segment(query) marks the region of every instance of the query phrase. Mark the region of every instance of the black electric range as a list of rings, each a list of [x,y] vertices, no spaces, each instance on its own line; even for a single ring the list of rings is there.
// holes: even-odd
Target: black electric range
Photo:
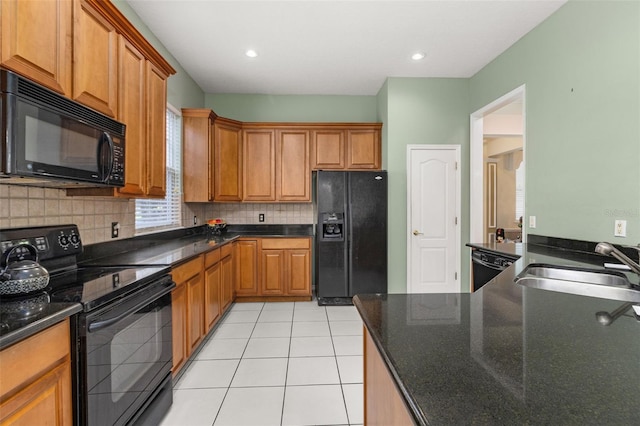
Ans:
[[[76,258],[82,251],[82,243],[76,225],[38,227],[5,229],[0,230],[0,254],[19,244],[30,244],[37,248],[38,256],[37,261],[49,271],[50,277],[48,286],[44,290],[50,303],[74,302],[82,304],[85,312],[90,311],[127,295],[170,272],[170,267],[162,265],[89,265],[77,265]],[[27,300],[32,297],[43,301],[42,290],[32,294],[13,296],[3,296],[3,302]],[[9,258],[8,263],[18,259]]]
[[[0,251],[6,253],[18,244],[29,244],[36,248],[37,256],[30,260],[37,261],[50,272],[48,287],[32,294],[1,298],[0,305],[2,312],[10,306],[12,324],[20,326],[22,322],[15,315],[23,315],[24,323],[55,305],[79,303],[83,310],[71,320],[74,397],[74,421],[76,425],[91,426],[157,423],[172,403],[171,369],[172,365],[172,331],[171,292],[175,285],[171,278],[169,266],[122,265],[96,266],[79,265],[76,258],[83,250],[78,228],[74,225],[5,229],[0,230]],[[33,254],[28,251],[17,250],[6,260],[7,264]]]

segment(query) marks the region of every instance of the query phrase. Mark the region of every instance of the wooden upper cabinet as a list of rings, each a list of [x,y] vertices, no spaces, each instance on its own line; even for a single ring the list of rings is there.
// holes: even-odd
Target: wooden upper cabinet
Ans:
[[[211,109],[182,109],[183,153],[183,189],[185,202],[208,202],[214,200],[214,124],[216,116]]]
[[[112,2],[101,0],[50,0],[44,1],[0,0],[0,62],[2,66],[126,124],[125,148],[126,152],[125,187],[115,189],[106,187],[68,189],[68,195],[90,195],[132,197],[164,197],[166,182],[165,114],[166,108],[166,79],[176,71],[136,29]]]
[[[275,201],[276,197],[275,170],[276,157],[275,134],[274,130],[270,129],[263,129],[243,128],[243,168],[244,172],[243,185],[243,201]]]
[[[215,201],[242,201],[242,123],[230,119],[217,118],[214,124],[214,197]]]
[[[166,94],[166,80],[168,77],[163,70],[148,61],[146,63],[146,109],[147,113],[146,117],[147,143],[146,151],[147,167],[147,195],[161,198],[165,196],[166,188],[166,107],[167,103]]]
[[[74,5],[73,53],[73,98],[87,106],[112,117],[116,117],[117,107],[117,61],[118,35],[114,26],[87,2],[83,0],[75,0]]]
[[[27,1],[21,0],[3,0],[0,5],[1,10],[0,17],[1,30],[0,61],[3,67],[14,71],[67,97],[71,97],[72,79],[72,0]]]
[[[345,133],[343,129],[329,129],[325,130],[316,130],[312,132],[311,149],[311,165],[313,169],[344,169],[345,165],[344,147],[345,145]]]
[[[311,167],[315,170],[325,169],[330,170],[368,170],[381,168],[381,123],[354,123],[313,130],[311,138]]]
[[[276,199],[280,201],[294,201],[298,202],[311,201],[310,180],[311,176],[309,158],[309,136],[310,132],[307,130],[287,129],[276,131]]]
[[[346,169],[381,169],[381,150],[380,129],[348,129],[346,132]]]
[[[119,66],[118,120],[126,124],[126,132],[125,147],[126,151],[125,174],[125,186],[118,189],[117,193],[135,196],[142,196],[146,194],[146,132],[145,78],[146,74],[145,59],[138,49],[120,35],[119,42]]]

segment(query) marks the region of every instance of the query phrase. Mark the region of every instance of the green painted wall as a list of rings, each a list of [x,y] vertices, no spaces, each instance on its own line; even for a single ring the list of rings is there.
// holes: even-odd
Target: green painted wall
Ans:
[[[382,168],[387,170],[387,154],[388,148],[388,80],[385,81],[377,96],[377,121],[383,123],[381,134],[382,144]]]
[[[521,85],[526,83],[526,214],[537,216],[538,227],[530,232],[561,237],[635,244],[640,239],[640,2],[588,1],[572,0],[470,79],[388,78],[376,96],[315,96],[204,94],[123,0],[114,0],[120,9],[179,71],[169,82],[169,99],[174,106],[207,107],[222,116],[243,121],[280,121],[383,122],[383,167],[389,171],[389,292],[405,292],[406,285],[406,145],[411,144],[459,144],[462,148],[462,246],[469,239],[469,114]],[[627,219],[628,237],[613,239],[613,219]],[[469,277],[468,249],[462,248],[462,291],[467,290]]]
[[[280,121],[295,122],[377,122],[377,101],[375,96],[356,96],[280,95],[227,94],[205,94],[205,107],[213,110],[220,116],[241,121],[254,122],[276,122]]]
[[[617,243],[634,245],[640,242],[640,1],[571,1],[478,73],[470,81],[470,111],[474,111],[522,84],[526,84],[526,215],[537,216],[537,228],[527,232],[538,234],[595,241],[608,240]],[[627,219],[627,238],[613,237],[614,219]]]
[[[468,251],[464,246],[469,237],[468,217],[469,203],[469,169],[468,165],[469,151],[469,94],[468,79],[412,78],[388,78],[386,86],[386,93],[379,94],[387,97],[387,119],[386,163],[389,174],[389,292],[401,293],[406,291],[407,245],[407,205],[406,146],[410,144],[448,144],[461,145],[462,213],[461,246],[463,250],[462,258],[461,291],[469,291],[469,278]]]
[[[136,28],[173,67],[176,71],[176,74],[170,77],[167,84],[167,99],[169,104],[179,109],[184,107],[199,108],[204,107],[204,92],[200,88],[179,63],[157,38],[140,18],[125,0],[112,0],[112,2],[127,18]]]

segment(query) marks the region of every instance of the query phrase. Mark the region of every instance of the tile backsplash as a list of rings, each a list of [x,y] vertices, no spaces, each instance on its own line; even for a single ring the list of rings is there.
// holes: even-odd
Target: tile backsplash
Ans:
[[[135,200],[119,199],[111,197],[68,197],[65,190],[0,184],[0,228],[10,228],[28,226],[54,225],[73,223],[78,225],[84,245],[111,240],[111,222],[120,223],[119,239],[135,236]],[[259,213],[265,214],[264,224],[312,224],[314,220],[312,203],[273,204],[225,203],[185,203],[182,209],[182,227],[193,227],[193,217],[197,216],[197,225],[202,225],[208,219],[221,217],[231,224],[259,224]]]
[[[131,200],[108,197],[68,197],[65,190],[48,188],[26,187],[21,186],[0,184],[0,228],[10,228],[28,226],[54,225],[74,223],[78,226],[84,244],[90,244],[110,240],[111,222],[120,222],[120,238],[130,237],[134,235],[135,219],[135,202]]]
[[[311,224],[314,222],[313,211],[313,207],[311,203],[266,203],[262,204],[258,203],[215,203],[210,205],[210,218],[221,218],[230,224]],[[259,215],[264,213],[264,222],[259,222]]]

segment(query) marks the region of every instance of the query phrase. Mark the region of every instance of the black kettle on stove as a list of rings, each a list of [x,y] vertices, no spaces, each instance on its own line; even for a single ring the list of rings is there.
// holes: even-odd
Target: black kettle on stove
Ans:
[[[46,268],[45,268],[38,263],[38,255],[37,250],[32,244],[22,243],[11,247],[4,252],[0,260],[0,296],[23,295],[44,289],[47,285],[49,281],[49,274]]]

